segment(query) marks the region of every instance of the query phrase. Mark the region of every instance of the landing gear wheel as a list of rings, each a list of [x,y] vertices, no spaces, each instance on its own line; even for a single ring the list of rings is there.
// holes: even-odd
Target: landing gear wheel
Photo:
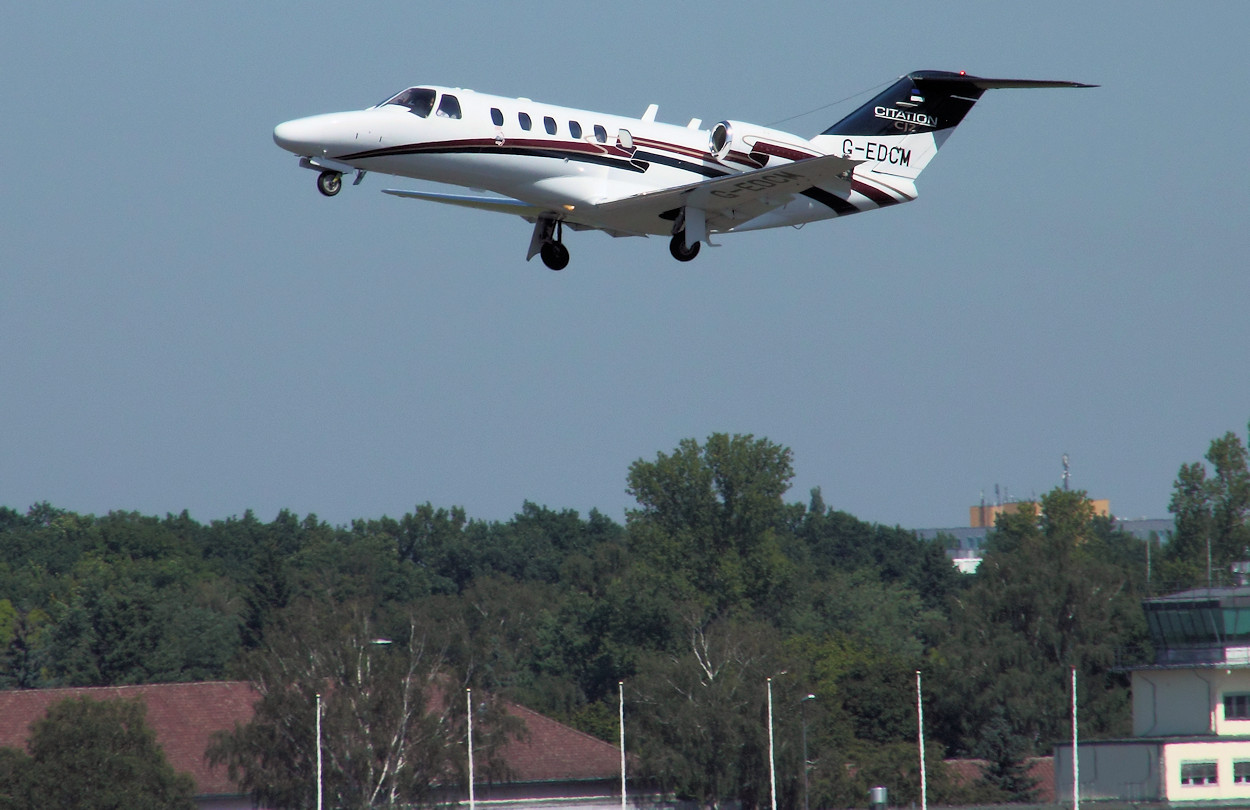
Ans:
[[[700,251],[701,243],[696,242],[688,248],[686,247],[684,231],[680,231],[673,236],[669,246],[671,255],[680,262],[686,262],[690,261],[696,257]]]
[[[342,174],[338,172],[328,170],[320,173],[317,179],[317,187],[319,192],[325,196],[331,197],[339,193],[342,187]]]
[[[550,241],[543,244],[540,253],[542,260],[547,267],[554,271],[558,271],[563,269],[568,265],[570,257],[569,250],[560,242],[554,241]]]

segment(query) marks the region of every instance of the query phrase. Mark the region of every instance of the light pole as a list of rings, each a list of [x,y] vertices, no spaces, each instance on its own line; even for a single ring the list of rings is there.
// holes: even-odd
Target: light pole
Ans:
[[[316,810],[322,810],[323,804],[323,788],[321,722],[322,714],[321,694],[316,693],[316,782]]]
[[[807,740],[807,730],[806,703],[816,699],[815,694],[809,694],[800,700],[802,723],[802,743],[803,765],[803,806],[804,810],[808,810],[809,786],[809,778],[808,774],[809,766]]]
[[[775,755],[773,726],[772,677],[768,677],[766,682],[767,686],[768,733],[769,747],[770,782],[771,804],[771,810],[777,810],[775,767]]]
[[[475,810],[476,806],[475,799],[473,741],[473,727],[472,722],[473,708],[471,688],[466,688],[467,726],[469,801],[470,810]]]

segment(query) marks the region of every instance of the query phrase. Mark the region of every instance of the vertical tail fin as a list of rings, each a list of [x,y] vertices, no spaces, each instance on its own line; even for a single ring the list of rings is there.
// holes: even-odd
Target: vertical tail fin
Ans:
[[[884,91],[813,139],[812,143],[824,152],[842,155],[865,162],[863,169],[912,181],[917,177],[986,90],[1008,88],[1067,87],[1090,87],[1095,86],[1071,82],[1032,80],[990,79],[943,71],[915,71],[902,77]]]

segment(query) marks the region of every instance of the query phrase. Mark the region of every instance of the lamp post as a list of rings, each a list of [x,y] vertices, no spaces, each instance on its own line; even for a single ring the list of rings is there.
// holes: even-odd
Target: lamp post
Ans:
[[[802,743],[803,765],[803,806],[804,810],[808,810],[809,804],[809,776],[808,774],[809,766],[807,740],[807,728],[806,703],[816,699],[815,694],[809,694],[800,700],[802,723]]]
[[[321,724],[322,711],[321,694],[316,693],[316,721],[315,725],[316,731],[316,810],[322,810],[323,804],[323,786]]]
[[[768,677],[766,682],[767,686],[768,735],[769,745],[769,764],[771,803],[771,810],[777,810],[776,791],[774,738],[773,731],[772,677]]]
[[[473,707],[471,689],[466,687],[467,726],[468,770],[469,804],[470,810],[475,810],[474,764],[473,747],[473,727],[472,723]]]

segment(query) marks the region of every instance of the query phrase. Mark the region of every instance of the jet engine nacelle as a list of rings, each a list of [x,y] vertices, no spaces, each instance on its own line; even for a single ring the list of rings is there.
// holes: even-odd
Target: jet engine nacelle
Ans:
[[[709,151],[720,161],[737,159],[738,162],[748,162],[763,168],[773,157],[792,161],[817,156],[821,153],[813,148],[809,141],[791,133],[738,121],[726,120],[718,123],[712,128],[709,140]]]

